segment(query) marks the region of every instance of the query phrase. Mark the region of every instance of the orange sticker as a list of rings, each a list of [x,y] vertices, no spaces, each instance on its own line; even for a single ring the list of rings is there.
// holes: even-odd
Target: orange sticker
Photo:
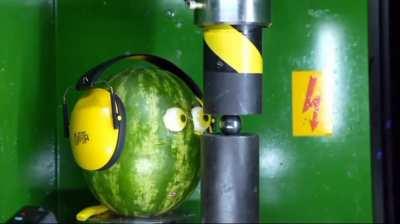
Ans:
[[[324,79],[321,73],[314,71],[296,71],[292,73],[292,104],[293,126],[293,136],[326,136],[332,134],[332,117],[330,111],[330,99],[325,84]]]

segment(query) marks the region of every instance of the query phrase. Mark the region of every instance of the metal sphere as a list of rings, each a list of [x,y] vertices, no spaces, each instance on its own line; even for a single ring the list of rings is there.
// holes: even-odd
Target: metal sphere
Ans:
[[[223,115],[220,121],[220,127],[223,134],[228,135],[232,135],[239,134],[241,129],[241,121],[240,116],[225,115],[224,117]]]

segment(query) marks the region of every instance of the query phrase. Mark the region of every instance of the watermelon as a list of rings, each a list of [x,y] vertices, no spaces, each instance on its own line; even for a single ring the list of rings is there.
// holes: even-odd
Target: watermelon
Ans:
[[[84,171],[84,175],[91,190],[97,199],[115,213],[126,216],[145,217],[159,216],[170,211],[178,206],[188,197],[198,184],[199,180],[200,152],[200,139],[199,134],[195,132],[191,112],[193,108],[199,108],[200,104],[193,92],[182,80],[166,71],[153,68],[146,68],[138,69],[130,68],[114,76],[109,82],[124,104],[127,118],[125,146],[119,159],[110,169],[98,171]]]

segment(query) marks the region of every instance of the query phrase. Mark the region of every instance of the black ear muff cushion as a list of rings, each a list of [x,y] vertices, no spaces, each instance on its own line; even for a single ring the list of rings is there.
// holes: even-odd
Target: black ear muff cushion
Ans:
[[[119,122],[119,128],[117,145],[113,155],[107,164],[99,170],[105,170],[110,168],[117,162],[121,155],[125,144],[126,130],[126,113],[125,108],[122,101],[119,96],[115,94],[115,102],[117,106],[118,110],[118,115],[122,118]]]

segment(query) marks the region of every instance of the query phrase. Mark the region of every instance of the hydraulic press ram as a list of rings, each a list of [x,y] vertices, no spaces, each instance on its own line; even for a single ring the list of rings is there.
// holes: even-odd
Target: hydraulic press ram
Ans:
[[[262,78],[263,68],[262,45],[262,28],[270,26],[270,0],[187,0],[186,2],[189,8],[195,10],[195,23],[203,29],[204,33],[204,99],[206,112],[220,118],[221,133],[207,134],[202,138],[202,184],[201,189],[203,222],[210,223],[254,223],[259,221],[259,137],[255,134],[245,134],[240,132],[241,126],[240,115],[247,115],[258,114],[262,112]]]

